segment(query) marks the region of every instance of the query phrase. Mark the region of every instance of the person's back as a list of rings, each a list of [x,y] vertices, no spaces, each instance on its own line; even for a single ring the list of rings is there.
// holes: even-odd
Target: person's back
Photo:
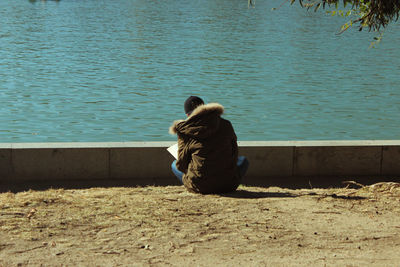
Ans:
[[[194,105],[194,110],[189,110],[187,120],[175,121],[170,128],[170,133],[178,134],[178,159],[175,164],[177,169],[183,173],[182,182],[189,191],[201,193],[218,193],[234,191],[240,183],[241,177],[237,166],[238,156],[237,138],[231,124],[228,120],[221,118],[224,109],[222,105],[215,103]],[[246,160],[246,169],[248,164]]]

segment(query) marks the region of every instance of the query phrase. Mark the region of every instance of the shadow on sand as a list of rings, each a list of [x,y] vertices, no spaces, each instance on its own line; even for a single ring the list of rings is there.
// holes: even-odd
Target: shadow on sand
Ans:
[[[60,188],[65,189],[85,189],[95,187],[125,187],[148,186],[176,186],[181,184],[173,177],[171,178],[151,178],[143,179],[138,178],[132,179],[114,179],[102,180],[98,179],[78,180],[65,180],[43,181],[20,181],[14,182],[9,180],[3,181],[0,180],[0,193],[7,192],[20,192],[30,190],[46,190],[51,188],[56,189]],[[332,177],[267,177],[259,179],[247,178],[243,181],[243,186],[256,187],[264,187],[262,188],[275,187],[293,189],[334,188],[340,188],[344,187],[343,181],[350,180],[354,180],[364,185],[367,185],[383,181],[381,177]],[[221,196],[235,198],[279,198],[298,197],[299,195],[286,192],[259,192],[240,189],[234,192],[221,194]],[[396,182],[400,182],[399,178],[384,179]],[[346,197],[332,195],[331,198],[344,198]]]
[[[330,198],[348,200],[361,200],[368,199],[367,197],[357,196],[342,195],[332,194],[318,194],[314,192],[309,192],[305,193],[303,192],[299,194],[294,194],[287,192],[257,192],[240,189],[236,191],[230,193],[218,194],[223,197],[235,198],[248,199],[271,198],[292,198],[306,196],[314,196],[320,199],[323,198]]]
[[[257,192],[240,189],[234,192],[219,194],[220,196],[234,198],[252,199],[265,198],[289,198],[298,197],[298,195],[282,192]]]

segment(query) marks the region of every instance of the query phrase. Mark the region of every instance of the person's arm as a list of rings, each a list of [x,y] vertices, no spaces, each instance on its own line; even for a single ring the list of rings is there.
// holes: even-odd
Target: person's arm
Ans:
[[[233,134],[232,145],[233,154],[236,160],[238,159],[238,150],[237,137],[233,128],[231,124]]]
[[[178,158],[176,163],[177,169],[184,173],[187,173],[188,166],[191,160],[191,153],[189,147],[189,141],[187,137],[178,133]]]
[[[232,143],[234,158],[237,159],[238,159],[238,147],[236,139],[234,139],[233,141],[232,139]]]

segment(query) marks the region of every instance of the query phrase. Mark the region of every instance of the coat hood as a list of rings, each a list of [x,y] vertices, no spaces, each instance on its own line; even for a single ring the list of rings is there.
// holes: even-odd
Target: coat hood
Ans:
[[[220,117],[224,111],[224,107],[217,103],[211,103],[207,104],[198,106],[186,120],[180,120],[174,121],[169,130],[170,134],[176,134],[178,133],[189,136],[196,139],[202,139],[206,138],[214,133],[218,130],[220,121]]]

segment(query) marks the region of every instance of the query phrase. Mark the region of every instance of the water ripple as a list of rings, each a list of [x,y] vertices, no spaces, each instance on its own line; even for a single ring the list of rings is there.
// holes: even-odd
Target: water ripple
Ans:
[[[387,29],[383,42],[375,49],[367,50],[373,35],[354,31],[340,35],[335,34],[342,21],[319,12],[308,12],[290,4],[272,12],[276,4],[269,1],[257,2],[256,8],[247,10],[247,1],[229,0],[184,1],[170,0],[156,3],[142,0],[88,1],[0,1],[0,39],[2,46],[0,53],[0,142],[112,141],[175,140],[168,133],[168,128],[174,119],[185,118],[182,103],[188,95],[200,95],[208,102],[219,102],[226,107],[226,117],[232,121],[240,140],[337,139],[399,139],[400,135],[398,115],[400,110],[399,75],[400,64],[398,42],[400,38],[397,23]]]

